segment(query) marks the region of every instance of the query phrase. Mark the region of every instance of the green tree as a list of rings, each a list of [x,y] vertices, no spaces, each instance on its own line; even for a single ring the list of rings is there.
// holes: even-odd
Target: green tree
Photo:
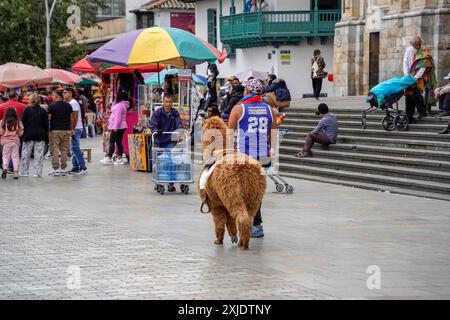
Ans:
[[[0,0],[0,64],[11,62],[23,63],[45,67],[45,49],[46,25],[45,2],[41,0]],[[105,0],[58,0],[51,22],[52,58],[52,67],[57,68],[69,68],[78,59],[82,58],[88,51],[85,45],[77,44],[71,34],[67,22],[70,15],[67,11],[68,7],[75,4],[80,8],[82,25],[81,30],[95,25],[97,8],[105,6]],[[61,46],[62,42],[71,44],[68,46]]]

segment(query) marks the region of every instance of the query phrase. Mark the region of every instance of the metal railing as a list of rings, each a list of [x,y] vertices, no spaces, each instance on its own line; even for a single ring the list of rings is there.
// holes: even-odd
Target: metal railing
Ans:
[[[304,11],[281,11],[246,13],[220,17],[220,26],[221,40],[234,39],[241,37],[246,37],[257,36],[262,37],[306,35],[316,36],[325,35],[334,35],[334,25],[341,19],[341,14],[339,10],[306,10]]]

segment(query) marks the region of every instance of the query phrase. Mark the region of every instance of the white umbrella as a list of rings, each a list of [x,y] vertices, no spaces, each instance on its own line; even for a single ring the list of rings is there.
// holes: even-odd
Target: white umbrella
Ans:
[[[252,69],[250,69],[239,73],[235,75],[241,82],[246,81],[251,77],[254,77],[255,79],[266,80],[266,79],[269,74],[268,72],[257,71]]]
[[[38,67],[24,64],[14,63],[10,62],[0,66],[0,85],[9,88],[16,88],[20,87],[36,85],[51,82],[52,78],[48,73]]]

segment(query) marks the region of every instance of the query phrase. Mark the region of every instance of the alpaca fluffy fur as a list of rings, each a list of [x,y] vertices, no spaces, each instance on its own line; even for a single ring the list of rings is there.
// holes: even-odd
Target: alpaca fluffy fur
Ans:
[[[226,227],[232,242],[237,242],[237,235],[239,235],[239,240],[238,244],[241,249],[248,250],[253,222],[255,216],[263,199],[266,188],[266,176],[262,174],[262,168],[260,163],[255,161],[248,156],[237,151],[233,151],[223,155],[217,156],[217,166],[207,182],[204,190],[199,190],[200,197],[203,202],[207,202],[212,214],[215,227],[215,231],[216,237],[215,244],[223,244],[223,240]],[[205,138],[206,129],[218,129],[223,136],[224,145],[223,150],[225,146],[226,125],[221,119],[213,118],[206,121],[201,132]],[[203,139],[202,144],[203,152],[211,143],[211,139]],[[211,156],[204,154],[206,157]]]

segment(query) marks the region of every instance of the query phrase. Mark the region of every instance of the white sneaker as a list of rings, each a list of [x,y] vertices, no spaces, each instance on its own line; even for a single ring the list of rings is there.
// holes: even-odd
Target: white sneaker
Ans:
[[[87,168],[83,168],[85,169],[80,169],[77,174],[80,175],[87,174],[88,172]]]
[[[39,178],[42,176],[38,174],[34,174],[33,177],[35,178]]]
[[[20,173],[19,172],[19,177],[28,177],[29,175],[28,174]]]
[[[106,157],[100,161],[101,163],[105,165],[109,165],[113,164],[113,160],[111,158],[107,157]]]
[[[125,161],[123,159],[123,158],[119,160],[115,160],[114,163],[114,165],[124,165],[125,163]]]
[[[59,176],[61,173],[62,172],[58,169],[53,169],[49,174],[49,176]]]

